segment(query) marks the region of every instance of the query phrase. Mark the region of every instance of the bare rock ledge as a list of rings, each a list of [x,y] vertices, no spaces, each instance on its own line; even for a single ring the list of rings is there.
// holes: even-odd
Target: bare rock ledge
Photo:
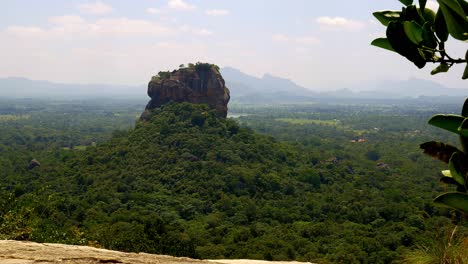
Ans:
[[[0,263],[3,264],[68,264],[96,264],[109,263],[113,264],[117,263],[128,264],[156,263],[179,264],[214,264],[218,263],[235,264],[240,264],[293,263],[295,262],[273,262],[250,260],[198,260],[187,258],[182,258],[163,255],[158,255],[143,253],[127,253],[84,246],[67,245],[59,244],[28,242],[24,241],[0,240]]]

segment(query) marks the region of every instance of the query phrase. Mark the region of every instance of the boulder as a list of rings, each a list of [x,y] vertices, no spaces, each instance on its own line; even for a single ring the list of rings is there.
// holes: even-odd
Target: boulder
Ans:
[[[148,85],[148,95],[151,99],[147,105],[145,111],[142,115],[141,119],[145,120],[149,119],[149,110],[161,107],[163,105],[170,102],[187,102],[197,104],[206,104],[217,111],[222,117],[226,117],[228,109],[227,106],[230,99],[230,94],[229,89],[225,86],[225,82],[219,71],[218,66],[205,63],[196,63],[198,64],[170,72],[160,72],[158,76],[154,76]]]
[[[35,159],[32,159],[29,164],[28,166],[28,170],[31,170],[37,167],[40,167],[41,165],[39,161]]]

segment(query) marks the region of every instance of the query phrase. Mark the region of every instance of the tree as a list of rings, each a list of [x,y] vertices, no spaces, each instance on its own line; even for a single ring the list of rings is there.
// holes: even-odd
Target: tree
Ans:
[[[386,38],[377,38],[371,44],[397,53],[411,61],[419,68],[423,68],[428,63],[439,64],[430,74],[436,74],[448,71],[454,64],[466,64],[462,79],[468,79],[468,49],[464,58],[456,59],[449,55],[444,47],[450,36],[458,40],[464,41],[468,41],[468,3],[464,0],[437,0],[439,4],[437,12],[425,7],[427,0],[419,0],[419,7],[413,4],[413,0],[398,0],[406,6],[400,11],[378,11],[373,13],[376,18],[386,27]]]
[[[373,41],[372,45],[395,52],[405,57],[412,62],[419,68],[423,68],[428,62],[439,64],[430,74],[435,74],[448,71],[456,63],[466,64],[462,79],[468,79],[468,49],[464,59],[453,59],[445,49],[445,44],[450,36],[458,40],[468,41],[468,3],[464,0],[438,0],[439,6],[437,13],[425,7],[428,0],[419,0],[419,8],[413,4],[413,0],[398,0],[406,6],[400,11],[382,11],[374,12],[374,16],[387,28],[386,32],[387,38],[379,38]],[[461,115],[437,115],[428,120],[430,124],[457,134],[459,134],[462,150],[444,143],[432,141],[420,145],[424,152],[448,164],[449,170],[442,171],[441,181],[455,186],[457,191],[444,193],[434,199],[436,204],[455,209],[468,214],[468,98],[463,107]]]
[[[458,134],[460,138],[460,142],[462,146],[462,150],[448,144],[433,141],[422,144],[421,147],[425,153],[434,157],[448,164],[449,170],[442,171],[442,175],[441,182],[456,186],[456,191],[442,194],[435,198],[434,202],[439,205],[456,209],[468,214],[468,196],[467,192],[468,188],[468,98],[463,107],[461,115],[436,115],[429,120],[429,124],[449,131]]]

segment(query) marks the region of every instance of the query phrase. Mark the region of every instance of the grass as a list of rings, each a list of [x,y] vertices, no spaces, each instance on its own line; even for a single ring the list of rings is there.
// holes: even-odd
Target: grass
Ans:
[[[439,237],[439,239],[427,245],[421,246],[416,249],[407,252],[404,255],[402,263],[413,264],[468,264],[468,233],[466,229],[460,232],[457,226],[450,230],[445,229]]]
[[[302,119],[284,118],[275,119],[276,121],[289,123],[291,124],[300,125],[313,124],[322,125],[335,126],[339,126],[340,121],[338,120],[324,120],[306,119]]]
[[[342,125],[340,120],[321,120],[315,119],[285,118],[277,118],[279,119],[275,119],[275,121],[289,123],[289,124],[298,125],[316,125],[333,126],[353,133],[358,136],[362,136],[363,134],[372,132],[374,131],[364,130],[357,130],[350,128],[352,127],[344,126]]]
[[[15,121],[23,119],[29,119],[30,117],[30,115],[12,115],[6,114],[4,115],[0,115],[0,121],[6,122],[7,121]]]

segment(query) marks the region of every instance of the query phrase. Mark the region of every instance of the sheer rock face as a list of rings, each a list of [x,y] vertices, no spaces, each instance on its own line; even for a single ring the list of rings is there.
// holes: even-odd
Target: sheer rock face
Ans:
[[[148,96],[152,98],[146,107],[147,110],[158,108],[169,102],[186,102],[198,104],[207,104],[212,108],[217,110],[222,117],[227,117],[227,105],[230,99],[230,94],[229,89],[225,86],[225,82],[219,71],[212,67],[200,69],[193,67],[191,68],[185,68],[174,71],[164,78],[159,77],[155,77],[148,83]],[[149,111],[145,111],[142,116],[142,119],[147,119]]]

